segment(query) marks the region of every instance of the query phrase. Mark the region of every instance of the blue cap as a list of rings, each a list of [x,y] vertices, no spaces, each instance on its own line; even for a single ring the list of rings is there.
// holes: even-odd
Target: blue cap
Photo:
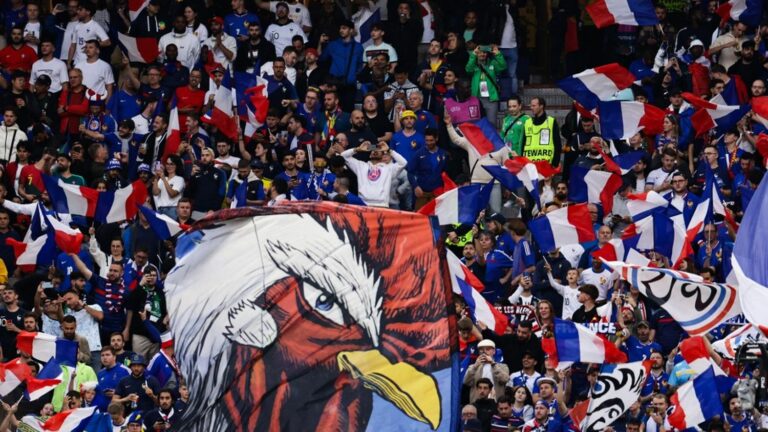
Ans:
[[[151,170],[149,164],[143,163],[138,166],[138,171],[139,173],[144,172],[151,173]]]
[[[128,417],[125,425],[138,423],[143,425],[143,420],[142,413],[141,411],[133,411]]]
[[[138,364],[145,365],[147,364],[145,358],[141,355],[137,353],[133,353],[130,357],[130,365]]]
[[[121,170],[122,166],[120,162],[116,159],[111,159],[108,163],[106,169],[107,170]]]

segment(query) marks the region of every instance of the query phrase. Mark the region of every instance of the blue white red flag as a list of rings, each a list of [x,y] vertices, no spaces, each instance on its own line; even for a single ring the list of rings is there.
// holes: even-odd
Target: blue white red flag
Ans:
[[[58,338],[55,336],[40,332],[29,332],[21,331],[17,337],[17,349],[21,352],[29,355],[33,358],[42,362],[46,362],[53,358],[63,365],[75,367],[77,363],[78,342]]]
[[[553,330],[557,362],[606,363],[627,363],[627,355],[621,351],[611,342],[582,325],[566,320],[555,318]]]
[[[611,213],[612,209],[614,196],[622,186],[622,177],[618,174],[606,171],[593,170],[578,166],[572,166],[568,190],[568,197],[571,201],[579,203],[587,202],[601,205],[605,214]]]
[[[669,424],[678,430],[684,430],[688,428],[693,428],[716,416],[723,416],[723,409],[717,389],[714,372],[708,369],[677,389],[670,399],[673,410],[668,418]]]
[[[617,24],[621,25],[638,26],[655,26],[659,22],[655,12],[654,6],[651,0],[597,0],[587,5],[586,10],[595,23],[598,28],[602,28]]]
[[[139,209],[147,220],[153,232],[162,240],[166,240],[189,228],[187,225],[181,224],[166,215],[161,214],[145,206],[138,206]]]
[[[768,212],[768,181],[764,177],[757,189],[743,218],[737,235],[731,260],[739,289],[738,294],[742,309],[748,321],[754,325],[768,328],[768,316],[765,312],[765,306],[768,302],[768,250],[762,242],[768,237],[768,226],[765,222],[765,216]]]
[[[89,407],[87,408],[80,408],[69,410],[56,414],[49,418],[44,422],[38,421],[42,432],[83,432],[96,412],[96,407]]]
[[[148,192],[146,186],[140,179],[125,187],[114,191],[100,192],[95,216],[95,220],[104,223],[120,222],[133,219],[136,215],[139,206],[144,204],[148,196]]]
[[[69,214],[76,216],[93,217],[96,210],[98,198],[98,191],[89,187],[72,185],[65,183],[60,179],[43,174],[43,181],[54,211],[60,214]]]
[[[604,139],[629,139],[640,131],[642,131],[647,135],[653,135],[663,132],[663,120],[666,113],[662,109],[649,104],[631,101],[609,101],[599,103],[600,120],[601,134]]]
[[[460,259],[453,254],[449,252],[446,254],[451,277],[451,281],[454,293],[462,296],[470,309],[473,321],[483,323],[489,328],[493,329],[497,334],[503,335],[509,323],[508,317],[499,311],[481,295],[484,287],[481,281],[462,263]]]
[[[418,210],[418,213],[437,217],[440,225],[448,225],[457,223],[468,224],[473,224],[476,220],[480,211],[484,209],[488,204],[493,186],[493,181],[485,185],[477,184],[462,186],[445,192]]]
[[[0,396],[6,396],[16,389],[20,384],[28,379],[32,376],[31,368],[24,362],[19,359],[15,359],[5,363],[0,364]]]
[[[154,63],[160,53],[157,38],[153,37],[134,37],[122,33],[118,33],[118,40],[124,51],[127,55],[129,61],[133,62],[149,64]]]
[[[28,400],[32,401],[36,400],[52,391],[57,386],[62,382],[64,374],[64,370],[59,362],[55,359],[50,359],[35,377],[31,377],[27,378],[25,396]]]
[[[703,373],[710,368],[713,370],[719,393],[729,393],[736,380],[725,373],[715,362],[707,350],[706,343],[701,336],[693,336],[682,341],[680,345],[680,353],[683,358],[696,375]]]
[[[698,97],[690,93],[683,93],[683,97],[697,109],[695,113],[691,116],[691,123],[696,133],[695,136],[698,137],[707,133],[712,129],[716,129],[720,134],[732,128],[748,113],[751,108],[749,105],[726,105],[724,100],[720,99],[723,103],[719,104],[712,101],[708,101]]]
[[[600,101],[609,101],[618,91],[631,87],[635,80],[635,76],[625,68],[616,63],[611,63],[581,72],[558,82],[558,86],[572,98],[587,109],[590,110],[597,108]],[[601,118],[603,114],[601,111]]]
[[[578,204],[556,210],[532,220],[528,225],[533,237],[542,252],[548,252],[563,246],[593,241],[596,239],[588,209],[586,204]]]
[[[502,140],[493,124],[486,118],[472,122],[464,122],[457,126],[458,131],[468,140],[472,147],[472,150],[480,157],[501,149],[505,147],[504,141]]]
[[[762,0],[728,0],[717,9],[717,13],[723,21],[727,21],[730,19],[743,22],[750,26],[754,27],[759,25],[762,14]]]
[[[235,112],[236,98],[233,89],[232,80],[228,68],[224,75],[221,85],[216,89],[213,108],[201,117],[201,121],[217,127],[220,133],[233,140],[237,139],[238,120],[236,110]]]

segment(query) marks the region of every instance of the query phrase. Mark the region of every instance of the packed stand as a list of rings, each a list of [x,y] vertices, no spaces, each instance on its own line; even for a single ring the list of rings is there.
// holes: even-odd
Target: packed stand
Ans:
[[[749,324],[738,316],[710,332],[699,344],[669,312],[600,260],[625,261],[628,255],[614,252],[649,217],[668,230],[649,247],[627,246],[646,267],[679,270],[700,276],[705,284],[727,282],[736,230],[765,171],[762,137],[768,122],[748,109],[728,128],[694,122],[702,99],[739,107],[765,94],[767,27],[720,20],[717,2],[659,0],[654,7],[660,26],[614,26],[598,30],[581,2],[561,0],[548,12],[549,51],[543,49],[552,81],[612,62],[625,66],[638,81],[617,97],[646,103],[665,111],[656,134],[649,127],[623,139],[606,139],[607,115],[576,105],[561,122],[548,113],[545,97],[523,97],[537,53],[529,39],[546,23],[530,20],[538,5],[524,0],[366,1],[253,1],[217,2],[149,0],[134,10],[135,2],[74,0],[49,6],[25,0],[8,0],[2,18],[6,46],[0,52],[0,86],[4,112],[0,133],[0,270],[4,320],[0,341],[6,372],[25,377],[26,385],[0,390],[4,414],[0,430],[36,430],[55,413],[90,407],[110,420],[104,430],[167,430],[180,419],[190,398],[175,360],[162,280],[173,267],[177,232],[218,209],[247,206],[270,206],[285,200],[324,200],[434,214],[435,198],[454,188],[482,189],[486,195],[458,205],[489,204],[471,220],[445,226],[446,246],[482,284],[482,297],[508,325],[498,328],[478,317],[465,296],[455,295],[464,389],[457,410],[463,431],[578,430],[578,406],[593,397],[601,365],[582,361],[560,368],[547,346],[560,320],[580,324],[606,339],[631,362],[649,360],[648,376],[628,410],[605,431],[672,431],[670,397],[696,375],[681,354],[681,343],[690,339],[735,382],[719,395],[725,414],[699,425],[705,430],[767,429],[766,392],[759,334],[751,351],[733,357],[717,349],[716,341]],[[551,245],[532,235],[536,222],[580,204],[593,239],[580,243]],[[535,188],[499,181],[492,168],[539,162]],[[59,225],[56,230],[83,242],[75,250],[41,236],[41,227]],[[688,237],[700,203],[717,195],[720,206]],[[582,190],[593,172],[613,180],[611,194]],[[631,203],[643,202],[665,210],[650,217]],[[682,243],[672,243],[677,223],[684,225]],[[625,154],[638,158],[629,166],[616,167]]]

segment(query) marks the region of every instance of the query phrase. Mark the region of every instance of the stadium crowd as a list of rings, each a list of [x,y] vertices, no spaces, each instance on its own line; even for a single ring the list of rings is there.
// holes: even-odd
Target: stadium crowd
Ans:
[[[768,27],[720,20],[717,0],[655,0],[659,26],[615,26],[598,30],[581,1],[553,0],[545,22],[528,19],[541,5],[523,0],[256,1],[149,0],[136,10],[128,0],[69,1],[7,0],[2,11],[3,47],[0,51],[0,204],[1,354],[6,363],[18,358],[38,374],[46,365],[17,347],[18,332],[40,332],[79,343],[76,366],[63,366],[62,383],[36,400],[19,387],[2,395],[2,431],[40,430],[39,424],[62,410],[93,406],[111,416],[113,431],[170,430],[183,414],[189,397],[175,360],[162,281],[174,265],[175,238],[162,239],[141,211],[133,219],[110,223],[71,219],[85,237],[79,253],[59,252],[53,261],[36,266],[18,265],[13,243],[30,237],[39,203],[49,215],[56,211],[43,176],[51,176],[61,183],[118,193],[140,181],[149,193],[145,206],[186,226],[216,210],[236,206],[269,206],[285,200],[320,200],[414,211],[430,204],[446,188],[446,177],[459,186],[489,184],[493,179],[483,166],[501,166],[517,156],[548,163],[559,172],[539,180],[538,203],[524,186],[511,191],[496,182],[476,223],[446,226],[446,246],[486,285],[482,295],[510,320],[502,335],[473,317],[462,296],[455,297],[464,384],[459,411],[462,431],[578,431],[568,412],[591,395],[601,365],[579,363],[559,372],[542,348],[556,317],[580,323],[609,339],[633,361],[651,360],[650,374],[637,401],[607,431],[669,431],[670,396],[695,375],[679,354],[679,344],[689,336],[669,313],[612,272],[591,254],[624,235],[634,222],[626,204],[633,194],[655,191],[689,222],[711,175],[727,213],[706,224],[679,259],[654,249],[640,251],[652,267],[677,269],[702,276],[707,282],[726,282],[736,228],[764,174],[765,163],[757,147],[764,122],[750,112],[729,130],[694,131],[690,122],[695,109],[682,96],[686,91],[706,100],[720,95],[738,106],[766,93]],[[599,114],[575,107],[561,120],[548,114],[545,97],[526,97],[533,59],[549,58],[551,81],[614,61],[623,65],[639,80],[618,97],[649,103],[666,111],[661,134],[638,133],[626,140],[603,140]],[[644,156],[623,175],[610,212],[591,200],[588,205],[596,240],[573,250],[541,250],[528,231],[529,221],[577,203],[569,192],[574,168],[607,171],[607,157],[640,151]],[[704,430],[756,431],[768,427],[766,384],[758,381],[765,370],[759,361],[729,358],[710,344],[747,323],[737,318],[709,333],[706,344],[709,356],[737,382],[720,397],[726,414],[701,425]],[[219,88],[261,76],[264,100],[256,108],[236,98],[239,120],[222,123]],[[487,118],[506,146],[480,153],[460,125]],[[549,43],[529,41],[538,26],[547,26]],[[150,63],[142,62],[148,39],[159,53]]]

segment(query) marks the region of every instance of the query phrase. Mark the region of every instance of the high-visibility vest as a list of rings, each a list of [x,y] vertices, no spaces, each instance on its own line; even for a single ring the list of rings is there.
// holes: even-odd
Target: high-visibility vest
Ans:
[[[532,161],[539,161],[543,160],[552,163],[555,155],[554,139],[554,117],[548,116],[545,122],[539,125],[535,125],[532,118],[527,119],[524,124],[525,142],[522,155]]]

